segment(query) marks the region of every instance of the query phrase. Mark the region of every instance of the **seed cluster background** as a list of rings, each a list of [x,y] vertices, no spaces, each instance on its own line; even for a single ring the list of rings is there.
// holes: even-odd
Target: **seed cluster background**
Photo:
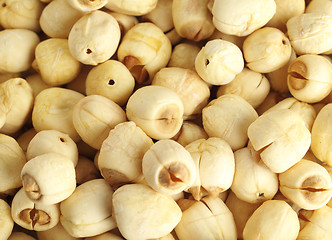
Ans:
[[[72,240],[76,239],[97,240],[139,240],[150,239],[173,240],[201,240],[205,239],[226,240],[324,240],[332,239],[332,62],[332,2],[327,0],[55,0],[0,0],[0,240]]]

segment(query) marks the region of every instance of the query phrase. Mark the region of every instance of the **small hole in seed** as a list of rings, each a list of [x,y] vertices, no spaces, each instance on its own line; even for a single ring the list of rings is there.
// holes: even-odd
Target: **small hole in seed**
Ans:
[[[4,3],[3,2],[2,7],[6,7],[7,5],[8,4]]]
[[[286,45],[286,42],[283,38],[282,43],[284,45]]]
[[[116,82],[112,79],[111,78],[108,82],[108,85],[114,85],[115,83]]]
[[[207,58],[205,61],[205,62],[206,67],[209,63],[209,60]]]
[[[63,142],[65,142],[65,139],[61,137],[60,136],[60,141]]]
[[[86,51],[87,54],[91,54],[92,52],[92,50],[88,48]]]

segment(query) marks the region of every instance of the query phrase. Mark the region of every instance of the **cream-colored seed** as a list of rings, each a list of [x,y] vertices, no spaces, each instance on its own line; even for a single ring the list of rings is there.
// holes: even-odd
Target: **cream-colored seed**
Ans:
[[[50,229],[43,231],[37,231],[37,234],[38,240],[79,240],[79,238],[76,238],[72,236],[65,230],[60,222],[57,225]]]
[[[14,222],[11,216],[11,208],[5,200],[0,199],[0,239],[8,239],[8,238],[11,234],[14,226]]]
[[[331,116],[332,112],[332,104],[326,104],[320,111],[317,115],[312,128],[312,134],[311,141],[312,141],[311,145],[311,149],[313,153],[320,161],[324,162],[330,166],[332,166],[332,151],[331,147],[332,141],[332,136],[331,132],[332,126]]]
[[[170,89],[177,93],[181,99],[184,107],[184,119],[196,118],[200,115],[203,108],[207,105],[210,94],[210,90],[207,84],[201,79],[197,73],[191,70],[182,68],[172,67],[164,68],[157,72],[153,79],[152,85],[156,85],[165,87]]]
[[[294,16],[297,16],[304,13],[305,7],[305,0],[295,0],[291,1],[285,0],[275,0],[276,6],[276,12],[273,16],[271,20],[266,24],[266,26],[273,27],[277,28],[284,32],[286,32],[287,31],[286,24],[288,20]]]
[[[248,140],[247,131],[250,124],[255,121],[258,116],[256,112],[252,106],[245,100],[241,97],[233,94],[226,94],[216,99],[211,101],[202,111],[202,118],[204,130],[205,130],[209,137],[219,137],[227,141],[230,145],[233,151],[237,150],[245,146]]]
[[[110,0],[71,0],[67,2],[74,8],[84,12],[92,12],[92,11],[100,9],[106,5],[109,1]]]
[[[287,82],[290,93],[296,98],[301,101],[309,103],[314,103],[318,102],[322,100],[329,95],[332,89],[332,63],[321,55],[306,54],[298,57],[289,65],[288,70]]]
[[[155,190],[163,194],[172,195],[176,194],[192,186],[197,176],[196,166],[189,152],[181,145],[173,140],[167,140],[160,140],[157,142],[147,150],[142,159],[142,171],[145,179],[150,186]]]
[[[284,66],[272,72],[267,73],[266,76],[268,79],[272,90],[273,90],[280,93],[286,93],[289,91],[287,83],[288,69],[289,66],[296,58],[297,57],[295,52],[293,48],[292,47],[292,52],[289,61]]]
[[[278,173],[283,172],[300,161],[310,147],[311,137],[310,131],[307,129],[303,120],[299,114],[289,109],[278,109],[262,115],[251,124],[248,129],[248,136],[255,150],[260,152],[260,156],[262,160],[273,172]]]
[[[114,60],[109,60],[91,69],[86,79],[86,94],[91,95],[96,94],[101,95],[110,99],[121,106],[125,104],[132,93],[134,89],[135,84],[135,80],[125,65],[118,61]]]
[[[26,155],[28,161],[33,158],[40,155],[47,153],[57,153],[63,155],[69,159],[73,162],[74,166],[76,166],[78,159],[78,150],[76,144],[67,134],[60,132],[56,130],[42,130],[33,137],[29,143],[27,148]]]
[[[7,134],[12,134],[18,131],[27,121],[33,107],[33,93],[31,87],[27,81],[21,78],[12,78],[1,84],[0,85],[0,114],[0,118],[4,117],[5,121],[1,120],[0,128],[0,132]]]
[[[249,203],[256,203],[261,202],[272,199],[278,190],[278,179],[277,174],[273,172],[264,164],[260,158],[259,153],[252,149],[253,148],[243,148],[234,152],[235,162],[235,170],[234,179],[231,188],[238,198]]]
[[[185,146],[194,141],[200,139],[206,139],[209,137],[208,136],[204,130],[203,128],[196,124],[188,121],[184,121],[180,130],[172,139],[176,141],[185,147]]]
[[[30,128],[17,137],[17,142],[24,152],[26,152],[29,144],[31,140],[37,133],[35,129],[34,128]]]
[[[143,1],[139,0],[118,0],[116,1],[109,1],[106,5],[105,7],[115,12],[117,12],[128,15],[139,16],[146,14],[152,11],[157,5],[158,0],[147,0]]]
[[[69,234],[74,237],[88,237],[97,235],[109,231],[117,226],[112,217],[112,201],[113,191],[109,184],[103,179],[95,179],[84,183],[77,187],[76,189],[70,197],[60,203],[60,208],[61,212],[60,221],[62,225]]]
[[[317,115],[313,106],[307,103],[298,101],[294,98],[290,97],[278,102],[278,103],[264,112],[264,114],[278,109],[290,109],[296,112],[300,115],[309,131],[311,131],[312,126]]]
[[[231,191],[228,196],[226,202],[225,200],[226,205],[232,213],[235,222],[237,233],[237,238],[239,239],[243,239],[243,230],[247,221],[253,213],[261,204],[262,203],[249,203],[241,200]]]
[[[301,227],[299,234],[297,238],[298,240],[317,239],[323,240],[327,240],[332,238],[332,232],[330,227],[329,227],[332,222],[332,208],[328,206],[324,206],[320,208],[315,210],[300,210],[299,215],[299,216]]]
[[[106,233],[105,233],[91,237],[86,238],[83,240],[122,240],[124,239],[112,233],[108,232]]]
[[[184,111],[183,104],[179,96],[173,91],[165,87],[152,85],[154,86],[146,86],[139,89],[134,92],[129,99],[126,108],[127,118],[132,121],[146,133],[150,137],[158,140],[173,137],[180,129],[183,122],[183,113]]]
[[[262,74],[251,70],[245,67],[240,73],[236,75],[234,79],[229,83],[225,85],[220,86],[217,92],[217,97],[227,94],[233,94],[238,95],[245,99],[254,108],[258,107],[264,100],[267,96],[270,90],[270,85],[268,79]]]
[[[0,193],[5,193],[6,191],[18,188],[22,186],[22,183],[20,177],[20,173],[23,167],[26,162],[26,158],[23,151],[15,139],[11,137],[4,134],[0,134],[0,189]]]
[[[211,12],[207,9],[207,4],[209,0],[194,1],[186,0],[185,1],[181,0],[173,0],[172,7],[172,15],[175,29],[180,36],[192,40],[197,41],[197,42],[210,37],[214,31],[215,28],[212,22],[212,16]]]
[[[291,17],[287,23],[287,32],[292,46],[297,54],[319,54],[328,51],[332,49],[332,17],[330,14],[326,14],[319,12],[315,12],[313,13],[305,13],[298,16]]]
[[[41,28],[46,35],[53,38],[67,38],[73,25],[74,25],[76,21],[84,15],[85,13],[70,6],[69,1],[65,0],[53,0],[48,4],[47,4],[43,11],[39,20]]]
[[[301,160],[310,147],[311,137],[310,131],[306,127],[302,117],[297,113],[289,109],[278,109],[262,115],[248,127],[248,136],[255,150],[260,152],[260,156],[263,161],[272,171],[272,172],[279,173],[283,172]]]
[[[179,222],[182,215],[181,210],[174,200],[170,197],[155,191],[148,186],[143,184],[128,184],[119,188],[114,192],[112,201],[115,220],[120,231],[124,238],[129,239],[148,239],[159,238],[170,233]]]
[[[39,42],[39,38],[37,34],[31,30],[23,29],[8,29],[0,31],[0,72],[11,72],[13,73],[25,71],[29,69],[32,63],[34,56],[34,52],[36,47]]]
[[[231,148],[227,142],[220,138],[213,137],[206,139],[200,139],[188,144],[185,148],[191,155],[196,166],[196,172],[197,172],[195,181],[186,191],[190,192],[196,200],[200,200],[203,194],[204,190],[208,192],[208,194],[215,198],[218,197],[219,193],[223,192],[227,190],[231,187],[234,175],[235,167],[234,155]]]
[[[219,39],[215,39],[207,42],[205,46],[201,48],[200,52],[197,55],[195,61],[195,68],[197,72],[203,80],[210,84],[217,85],[223,85],[228,83],[232,81],[235,77],[235,75],[239,73],[243,70],[244,64],[243,56],[241,50],[234,44],[230,42],[223,40]]]
[[[132,16],[116,12],[109,12],[109,14],[113,16],[117,21],[119,25],[121,33],[121,36],[124,36],[128,31],[131,28],[138,23],[138,19],[134,16]]]
[[[283,32],[276,28],[269,27],[265,27],[258,30],[251,34],[244,40],[243,47],[243,54],[245,59],[247,63],[247,67],[252,70],[263,73],[266,73],[274,71],[280,68],[285,65],[289,61],[291,54],[291,45],[289,40]]]
[[[153,23],[161,29],[164,33],[169,31],[174,28],[173,20],[172,15],[172,10],[173,0],[158,0],[156,7],[151,11],[145,15],[141,16],[141,20],[144,21],[148,21]]]
[[[117,125],[115,128],[110,131],[108,136],[104,141],[101,147],[98,159],[98,166],[104,179],[112,185],[117,185],[130,182],[137,182],[143,177],[142,170],[142,158],[146,151],[153,145],[153,141],[133,122],[126,122]]]
[[[8,239],[9,240],[35,240],[37,239],[23,232],[13,232]]]
[[[217,198],[213,198],[210,196],[204,198],[200,201],[193,201],[192,199],[190,204],[181,210],[183,211],[181,220],[177,226],[175,227],[175,231],[180,240],[185,240],[213,239],[223,239],[236,240],[237,236],[235,223],[232,214],[225,204],[221,199]],[[182,209],[182,203],[179,202]],[[183,199],[189,201],[191,200]]]
[[[300,224],[296,213],[285,201],[279,200],[268,200],[258,207],[252,215],[248,220],[245,226],[243,233],[243,238],[247,240],[266,239],[275,240],[279,239],[290,240],[296,239],[300,229]]]
[[[147,83],[151,82],[156,72],[167,65],[171,55],[172,47],[170,41],[160,28],[152,23],[146,22],[137,24],[130,29],[124,36],[118,48],[117,54],[119,61],[123,62],[130,71],[138,83]]]
[[[94,162],[87,158],[83,156],[79,156],[77,164],[75,168],[76,178],[76,183],[78,184],[82,184],[88,181],[95,179],[100,178],[100,173],[94,164]]]
[[[85,96],[81,94],[72,90],[62,88],[58,87],[52,87],[46,89],[42,91],[36,96],[32,113],[32,123],[36,131],[47,130],[54,129],[67,134],[76,142],[80,140],[80,136],[75,129],[72,118],[73,111],[74,105],[81,99]]]
[[[57,153],[45,153],[47,154],[40,155],[28,161],[21,170],[21,177],[23,185],[23,188],[27,196],[35,203],[47,205],[58,203],[69,197],[75,189],[76,185],[74,164],[71,159]]]
[[[67,39],[51,38],[39,43],[35,50],[35,59],[36,63],[37,71],[40,72],[42,78],[45,83],[51,86],[59,86],[68,83],[77,77],[81,69],[81,64],[70,53]]]
[[[200,49],[197,45],[190,43],[179,43],[173,48],[171,56],[167,66],[170,67],[175,67],[184,68],[186,69],[195,70],[195,59],[200,50]]]
[[[120,106],[111,100],[107,98],[100,95],[90,95],[83,98],[74,106],[72,118],[74,127],[80,136],[87,144],[96,149],[100,149],[102,142],[106,139],[108,134],[110,130],[120,123],[126,121],[126,115],[124,111]]]
[[[226,34],[241,36],[246,36],[265,25],[268,21],[272,18],[276,11],[276,5],[274,0],[259,0],[252,2],[253,1],[239,0],[234,1],[222,0],[215,0],[212,9],[213,18],[213,22],[216,28],[220,31]]]
[[[49,85],[44,82],[40,74],[36,73],[35,74],[29,75],[26,79],[26,80],[29,84],[31,87],[33,91],[33,94],[34,98],[43,90],[50,87]]]
[[[332,194],[332,183],[331,178],[326,169],[317,163],[307,160],[303,159],[300,161],[285,172],[279,174],[280,190],[282,194],[301,208],[308,210],[312,210],[320,208],[327,204],[331,198]]]
[[[118,23],[114,17],[107,13],[99,10],[97,10],[85,15],[78,20],[73,26],[69,34],[68,39],[68,44],[70,52],[77,60],[85,64],[90,65],[96,65],[105,61],[112,57],[116,51],[120,41],[120,28]]]
[[[47,204],[36,203],[32,202],[25,192],[22,187],[15,195],[12,202],[11,207],[11,215],[16,224],[20,225],[20,226],[29,230],[42,231],[50,229],[58,224],[60,216],[60,210],[58,204]]]
[[[18,1],[20,0],[0,0],[0,23],[2,27],[7,28],[13,28],[26,29],[38,32],[40,30],[39,21],[40,16],[44,7],[44,5],[38,0]]]

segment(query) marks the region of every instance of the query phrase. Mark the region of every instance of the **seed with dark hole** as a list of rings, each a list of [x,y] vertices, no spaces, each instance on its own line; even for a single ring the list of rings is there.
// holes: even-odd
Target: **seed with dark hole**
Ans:
[[[112,79],[111,78],[108,82],[108,85],[114,85],[115,83],[116,82]]]
[[[207,58],[205,61],[205,62],[206,67],[209,63],[209,60]]]
[[[63,142],[65,142],[65,139],[61,137],[60,136],[60,141]]]
[[[92,52],[92,50],[88,48],[86,51],[87,54],[91,54]]]

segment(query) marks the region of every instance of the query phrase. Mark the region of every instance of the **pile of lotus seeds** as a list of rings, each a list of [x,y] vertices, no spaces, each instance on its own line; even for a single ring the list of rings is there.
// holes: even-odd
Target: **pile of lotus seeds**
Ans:
[[[119,240],[123,239],[134,240],[328,240],[332,239],[332,60],[332,0],[42,0],[0,0],[0,240]]]

